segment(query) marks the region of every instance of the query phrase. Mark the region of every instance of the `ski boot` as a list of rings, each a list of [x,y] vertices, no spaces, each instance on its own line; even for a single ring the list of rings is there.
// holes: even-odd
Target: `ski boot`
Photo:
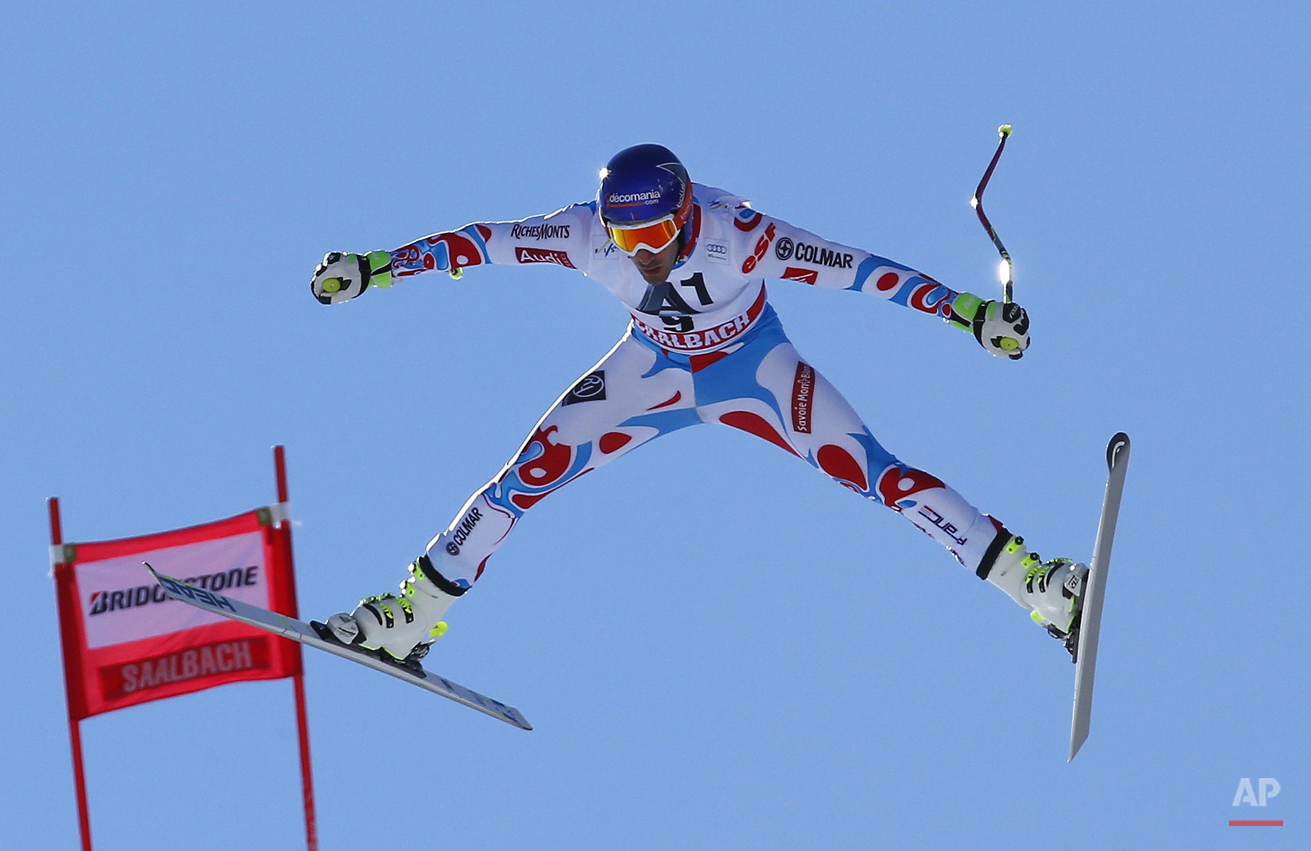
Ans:
[[[400,584],[400,594],[387,594],[365,598],[351,614],[339,613],[329,617],[325,624],[313,624],[321,636],[368,652],[379,659],[413,669],[418,667],[432,644],[446,632],[447,625],[441,618],[450,606],[463,591],[448,582],[438,574],[426,554],[409,565],[410,577]]]
[[[1081,620],[1084,592],[1088,575],[1088,567],[1071,559],[1059,558],[1043,561],[1038,554],[1028,552],[1021,537],[1012,535],[1003,529],[996,537],[977,574],[999,587],[1030,612],[1031,619],[1047,629],[1048,633],[1063,643],[1073,660],[1077,660],[1078,637]]]

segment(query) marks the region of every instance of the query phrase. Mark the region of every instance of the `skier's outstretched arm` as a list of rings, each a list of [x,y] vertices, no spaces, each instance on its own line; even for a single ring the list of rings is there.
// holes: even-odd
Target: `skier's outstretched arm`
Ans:
[[[592,230],[595,214],[594,203],[572,205],[552,213],[509,222],[474,222],[455,230],[435,233],[390,251],[380,250],[362,254],[330,252],[317,267],[311,282],[311,291],[323,304],[338,304],[359,296],[371,287],[385,288],[402,279],[430,271],[458,273],[464,268],[486,264],[553,264],[586,271],[591,257]]]
[[[1029,342],[1027,313],[1017,304],[1005,304],[951,289],[922,272],[864,250],[834,242],[743,206],[736,213],[744,237],[740,251],[745,257],[743,271],[829,288],[862,291],[922,313],[937,316],[954,326],[970,332],[985,350],[996,356],[1019,359]]]

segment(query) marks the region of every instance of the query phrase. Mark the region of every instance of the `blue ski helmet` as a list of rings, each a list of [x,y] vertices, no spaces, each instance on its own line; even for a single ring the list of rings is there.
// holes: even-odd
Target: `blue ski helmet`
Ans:
[[[643,144],[624,149],[615,155],[601,172],[601,184],[598,196],[600,215],[605,223],[620,228],[672,216],[677,231],[682,231],[691,222],[692,202],[692,187],[687,171],[679,159],[667,148],[654,144]]]

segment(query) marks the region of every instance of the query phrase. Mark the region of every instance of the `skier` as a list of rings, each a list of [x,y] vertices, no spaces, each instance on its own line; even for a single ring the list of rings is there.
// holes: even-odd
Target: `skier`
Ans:
[[[766,296],[766,279],[783,279],[821,287],[862,291],[947,322],[970,333],[989,354],[1019,360],[1028,344],[1028,316],[1021,307],[951,290],[923,273],[857,248],[835,243],[754,210],[746,199],[691,181],[681,161],[665,147],[648,143],[619,151],[602,171],[597,200],[517,221],[477,223],[429,236],[389,252],[328,253],[313,275],[311,291],[323,304],[337,304],[426,271],[453,273],[482,264],[554,264],[578,270],[605,286],[629,308],[632,321],[616,345],[555,402],[505,467],[465,503],[447,529],[434,537],[395,593],[366,599],[351,613],[329,617],[327,628],[336,639],[402,661],[418,661],[446,627],[442,619],[450,605],[474,586],[489,559],[525,512],[550,492],[660,436],[697,423],[720,423],[752,433],[800,457],[844,486],[893,510],[950,551],[967,569],[1003,590],[1068,647],[1076,629],[1087,566],[1065,559],[1043,561],[998,521],[982,513],[936,477],[900,461],[880,445],[846,399],[793,348]]]

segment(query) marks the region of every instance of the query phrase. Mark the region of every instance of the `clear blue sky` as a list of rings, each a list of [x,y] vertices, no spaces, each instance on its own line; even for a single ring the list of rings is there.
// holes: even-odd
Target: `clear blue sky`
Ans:
[[[1065,765],[1073,666],[1024,614],[888,511],[863,502],[769,444],[724,428],[683,430],[562,491],[529,513],[452,620],[431,667],[519,706],[538,728],[527,734],[340,660],[309,652],[307,681],[322,848],[418,848],[1306,848],[1311,817],[1307,719],[1308,271],[1311,32],[1304,4],[974,4],[481,4],[62,4],[11,8],[0,66],[0,240],[9,270],[0,333],[0,560],[7,580],[0,830],[11,848],[75,848],[76,823],[52,582],[47,575],[45,498],[60,495],[69,540],[122,537],[224,517],[273,500],[271,445],[288,447],[302,613],[323,616],[383,590],[515,448],[544,409],[622,333],[626,311],[596,283],[562,268],[502,268],[413,280],[337,309],[315,303],[306,282],[324,251],[384,248],[474,220],[518,218],[592,197],[598,167],[625,145],[659,140],[679,152],[695,179],[750,197],[761,211],[922,269],[955,288],[996,295],[996,255],[966,203],[1006,121],[1016,130],[988,194],[988,210],[1016,260],[1016,296],[1033,318],[1033,346],[1021,363],[998,361],[943,324],[867,297],[776,282],[772,297],[797,348],[842,390],[891,452],[942,477],[1050,555],[1089,555],[1104,481],[1103,445],[1119,429],[1135,440],[1106,611],[1093,734],[1076,762]],[[290,683],[239,684],[94,718],[83,725],[96,848],[303,848]],[[1264,809],[1231,806],[1240,778],[1276,777],[1283,791]],[[1285,828],[1229,828],[1234,818],[1286,819]]]

